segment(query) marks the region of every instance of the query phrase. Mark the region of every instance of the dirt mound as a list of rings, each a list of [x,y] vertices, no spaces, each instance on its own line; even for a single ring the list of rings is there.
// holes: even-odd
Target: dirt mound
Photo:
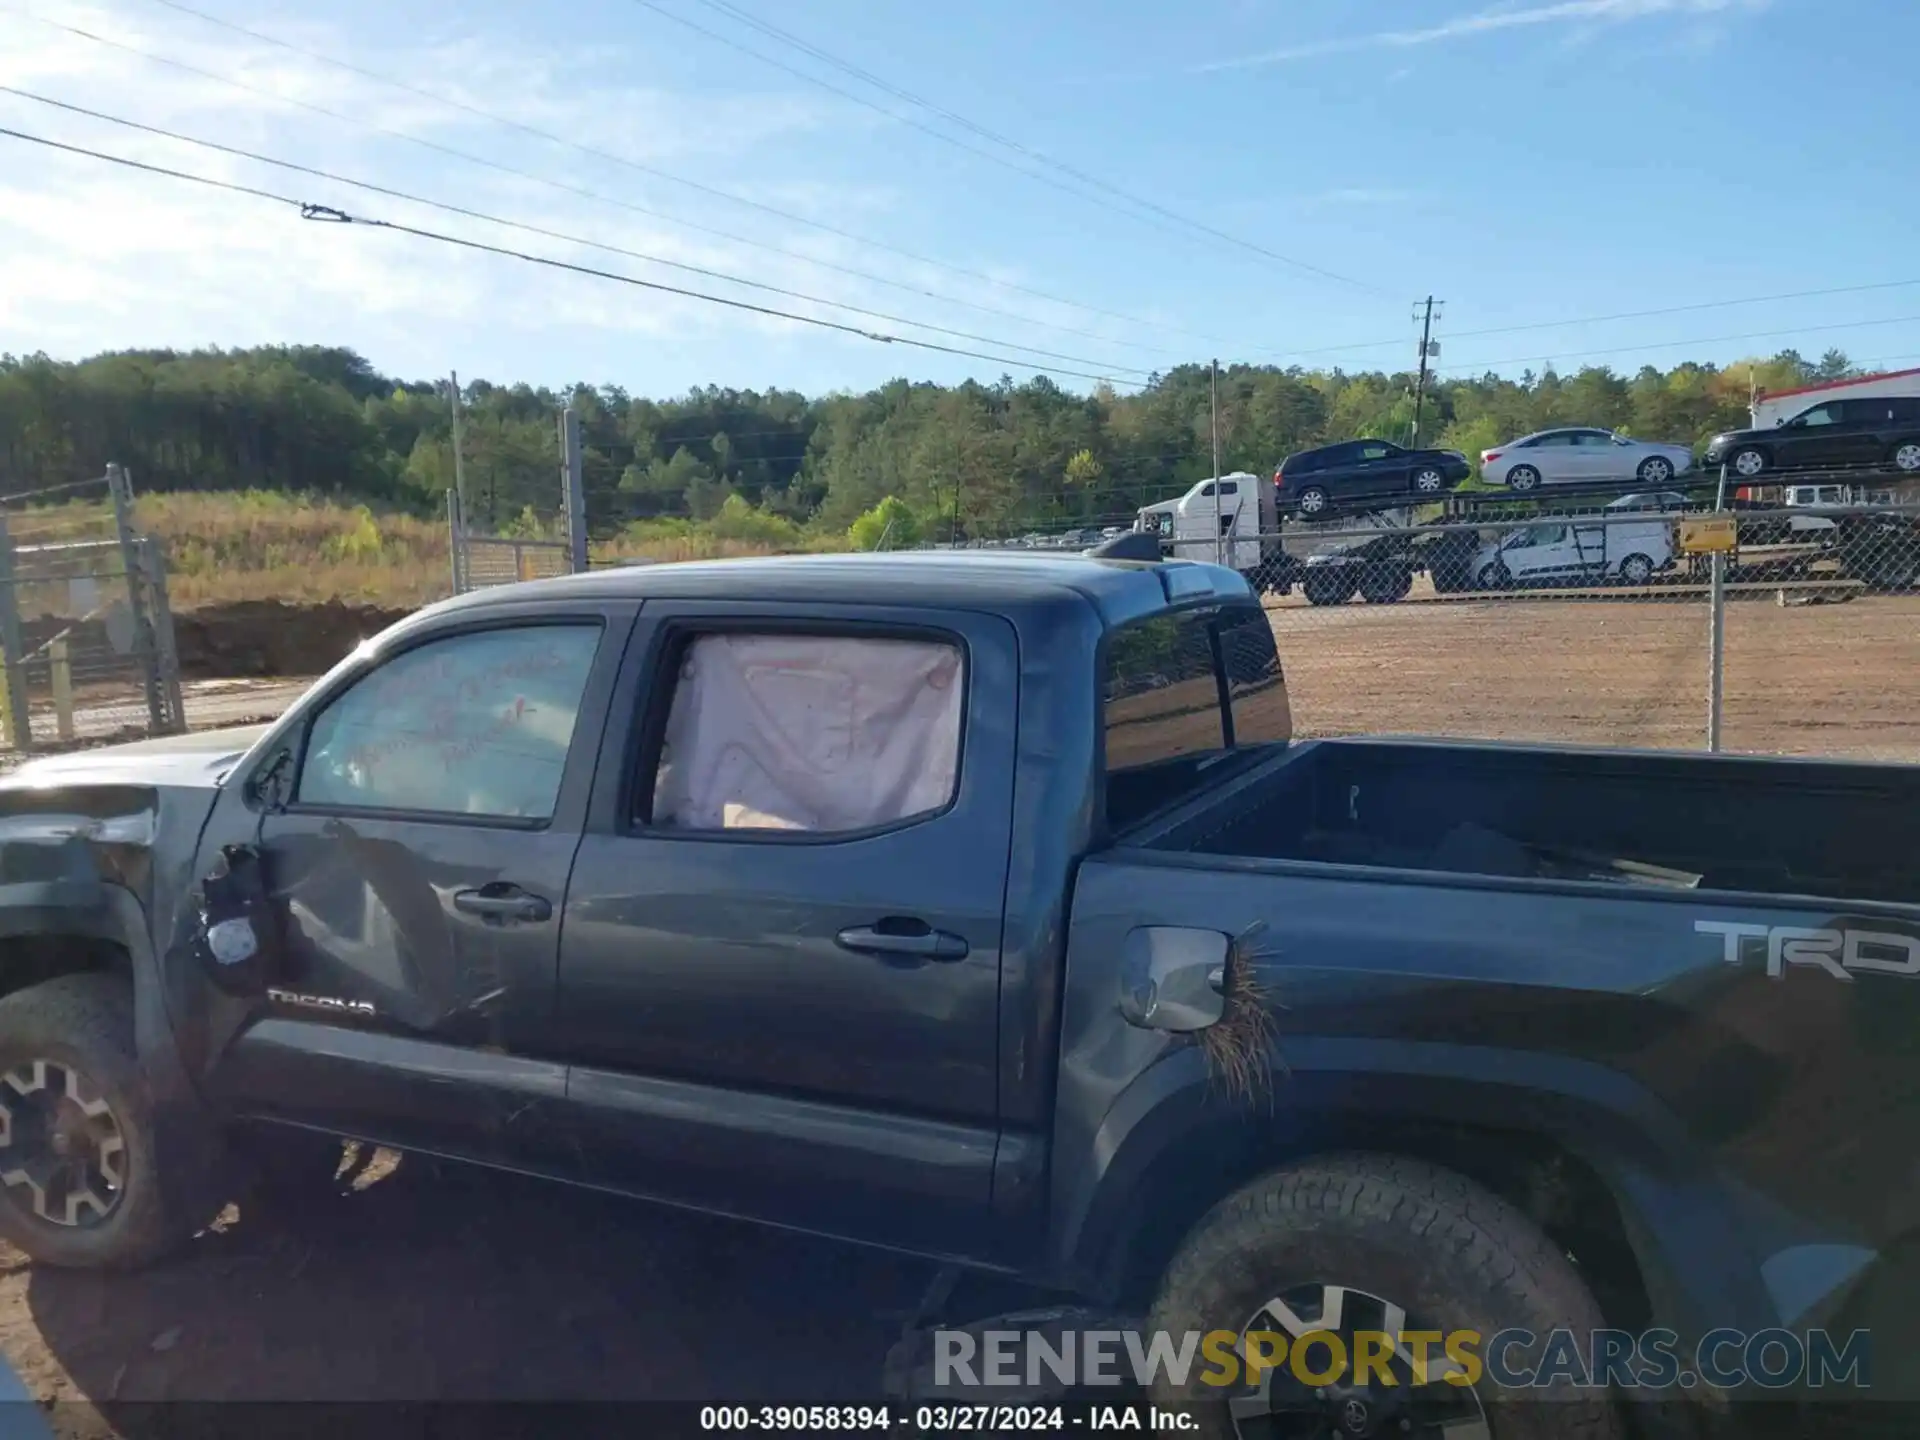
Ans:
[[[270,601],[252,601],[202,607],[175,615],[174,624],[182,676],[188,679],[258,676],[309,676],[324,673],[362,642],[412,612],[402,609],[355,605],[337,601],[316,605],[292,605]]]

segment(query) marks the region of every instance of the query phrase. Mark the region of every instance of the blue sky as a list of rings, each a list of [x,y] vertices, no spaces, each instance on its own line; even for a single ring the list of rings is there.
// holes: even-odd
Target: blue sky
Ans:
[[[1072,388],[1206,358],[1394,367],[1411,361],[1413,300],[1441,296],[1442,371],[1643,364],[1840,347],[1860,361],[1920,365],[1920,282],[1920,208],[1907,56],[1920,52],[1920,6],[1905,0],[1232,0],[912,4],[899,0],[591,0],[565,7],[181,0],[269,39],[239,34],[156,0],[7,0],[0,7],[0,84],[556,232],[538,236],[172,141],[0,93],[0,125],[382,218],[896,335],[1054,366]],[[704,384],[825,390],[1029,370],[872,341],[392,234],[302,221],[291,209],[0,140],[0,350],[74,357],[104,348],[302,341],[353,345],[384,370],[562,384],[581,379],[666,395]],[[749,27],[758,18],[998,137],[991,140]],[[1871,290],[1596,323],[1592,317],[1802,291],[1878,285]],[[807,294],[801,301],[574,243],[583,240]],[[406,81],[412,92],[306,57],[272,39]],[[1163,207],[1147,214],[1036,156]],[[743,51],[829,81],[828,90]]]

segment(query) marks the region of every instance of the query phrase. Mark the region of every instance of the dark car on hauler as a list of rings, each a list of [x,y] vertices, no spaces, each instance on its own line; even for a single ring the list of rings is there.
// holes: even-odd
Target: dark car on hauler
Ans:
[[[1731,478],[1747,482],[1769,474],[1853,467],[1890,469],[1920,480],[1920,395],[1831,399],[1811,406],[1771,429],[1748,429],[1718,434],[1709,441],[1702,460],[1705,466],[1725,465]]]
[[[1243,577],[1215,565],[949,552],[767,559],[620,569],[484,590],[429,607],[362,645],[270,727],[37,759],[0,783],[0,1234],[45,1266],[135,1266],[181,1246],[226,1202],[235,1154],[324,1186],[347,1137],[1029,1278],[1165,1332],[1509,1335],[1508,1370],[1566,1334],[1658,1327],[1688,1356],[1718,1337],[1875,1321],[1876,1388],[1912,1346],[1913,1137],[1920,1114],[1920,767],[1398,739],[1296,740],[1272,622]],[[1625,1416],[1720,1415],[1666,1369],[1526,1392],[1456,1369],[1412,1370],[1398,1354],[1318,1390],[1279,1370],[1250,1391],[1198,1391],[1192,1434],[1618,1438]]]
[[[1318,447],[1288,455],[1274,473],[1276,496],[1280,510],[1310,519],[1339,510],[1381,506],[1382,502],[1409,504],[1437,499],[1467,478],[1472,467],[1462,452],[1430,449],[1407,449],[1385,440],[1365,439]]]

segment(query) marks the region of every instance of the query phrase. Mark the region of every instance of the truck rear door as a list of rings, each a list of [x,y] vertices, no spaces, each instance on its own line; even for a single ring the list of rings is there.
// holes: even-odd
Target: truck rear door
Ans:
[[[965,1253],[987,1216],[997,1136],[997,1020],[1002,915],[1011,835],[1018,673],[1015,631],[1003,617],[905,607],[811,606],[805,618],[767,602],[649,602],[636,629],[602,756],[593,813],[573,870],[561,945],[558,1023],[569,1056],[568,1124],[591,1183],[789,1225],[952,1253]]]

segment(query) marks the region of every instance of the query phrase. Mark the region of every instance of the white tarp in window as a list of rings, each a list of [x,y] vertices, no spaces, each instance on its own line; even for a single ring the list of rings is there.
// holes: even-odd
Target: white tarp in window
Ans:
[[[693,829],[773,828],[847,832],[937,810],[951,799],[956,781],[963,685],[961,652],[949,644],[874,638],[724,634],[699,637],[688,647],[674,693],[654,800],[654,823]]]

